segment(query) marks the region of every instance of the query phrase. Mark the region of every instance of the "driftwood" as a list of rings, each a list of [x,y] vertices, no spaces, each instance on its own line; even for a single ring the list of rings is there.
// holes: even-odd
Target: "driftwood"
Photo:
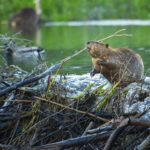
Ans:
[[[61,149],[67,148],[75,146],[83,145],[88,143],[98,141],[102,141],[108,139],[104,148],[104,150],[109,150],[111,149],[113,144],[117,138],[118,136],[124,128],[130,125],[139,126],[143,126],[150,127],[150,122],[148,121],[144,121],[135,119],[131,120],[129,119],[128,119],[121,120],[116,120],[118,121],[113,123],[115,124],[120,122],[119,126],[112,132],[112,130],[110,131],[105,131],[98,133],[93,134],[79,137],[75,138],[70,138],[72,139],[65,140],[58,142],[53,143],[40,146],[34,147],[33,146],[34,150],[44,149],[48,149],[57,148],[58,150]],[[137,147],[138,149],[136,150],[144,150],[145,147],[149,146],[149,142],[150,140],[149,136]]]
[[[48,144],[41,146],[33,148],[36,150],[49,149],[50,149],[56,146],[56,147],[60,147],[61,149],[70,147],[75,146],[77,146],[88,143],[92,141],[93,143],[93,141],[102,140],[100,141],[106,140],[109,136],[111,132],[109,133],[101,133],[95,134],[84,136],[79,137],[66,140],[54,143]]]
[[[48,75],[53,72],[53,71],[58,69],[60,65],[59,63],[54,65],[53,65],[48,69],[44,72],[39,75],[36,76],[28,79],[26,79],[22,81],[18,82],[13,85],[11,85],[11,86],[4,89],[0,91],[0,96],[2,96],[7,93],[20,87],[36,81],[37,81],[42,78]]]

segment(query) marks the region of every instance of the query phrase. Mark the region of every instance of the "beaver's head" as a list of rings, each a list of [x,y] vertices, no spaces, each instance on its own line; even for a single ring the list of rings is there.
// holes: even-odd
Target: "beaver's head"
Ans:
[[[24,8],[17,12],[12,15],[10,19],[10,23],[11,27],[25,27],[23,26],[31,27],[29,26],[33,25],[37,24],[39,18],[38,17],[36,14],[35,10],[32,8],[24,7],[26,8]]]
[[[104,44],[99,42],[92,41],[88,41],[90,42],[87,42],[87,47],[89,54],[93,57],[98,58],[96,57],[101,57],[106,50],[109,46],[108,44]]]
[[[21,27],[22,25],[22,20],[20,16],[21,15],[15,14],[11,17],[10,24],[10,26],[14,28],[15,27]]]

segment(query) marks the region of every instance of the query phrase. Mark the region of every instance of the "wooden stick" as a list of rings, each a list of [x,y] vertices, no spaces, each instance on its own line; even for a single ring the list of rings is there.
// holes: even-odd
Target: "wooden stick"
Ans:
[[[88,130],[90,130],[94,124],[94,122],[92,120],[87,127],[82,135],[82,136],[86,136]],[[73,149],[75,150],[79,150],[81,148],[78,146]]]
[[[83,136],[87,134],[88,130],[89,130],[93,127],[94,123],[92,120],[87,127],[82,135]]]
[[[91,129],[90,128],[87,132],[87,134],[99,133],[99,132],[103,131],[107,131],[112,129],[114,127],[111,125],[107,125],[99,128]],[[110,123],[110,122],[109,121],[109,123]]]
[[[39,97],[35,97],[37,96],[34,97],[40,100],[45,101],[58,106],[69,110],[77,112],[82,114],[87,115],[91,117],[93,117],[100,120],[104,122],[108,122],[110,121],[106,119],[91,113],[82,111],[80,110],[74,109],[76,108],[69,107],[59,103],[57,103],[53,101],[49,100]]]
[[[118,121],[117,119],[117,123],[120,122],[119,126],[116,128],[107,141],[105,145],[104,150],[110,150],[112,146],[116,139],[116,138],[126,126],[130,125],[137,126],[141,126],[150,127],[150,121],[148,121],[137,119],[131,119],[131,120],[127,118],[128,119],[125,119],[121,121],[122,120]],[[147,145],[147,140],[150,140],[148,139],[145,141],[143,141],[143,145],[142,146],[144,145],[145,142]]]
[[[4,89],[0,91],[0,96],[2,96],[7,93],[12,91],[13,90],[17,89],[19,87],[29,84],[42,78],[48,75],[53,71],[58,69],[60,65],[60,63],[53,65],[44,72],[34,77],[27,79],[24,80],[16,83],[12,85],[11,86]]]
[[[124,119],[126,120],[123,120],[120,124],[114,131],[110,136],[105,145],[104,149],[102,150],[110,150],[111,149],[114,142],[117,138],[117,137],[120,133],[129,123],[129,119]]]
[[[113,120],[115,121],[111,121],[101,125],[100,127],[93,129],[87,131],[87,134],[100,133],[98,132],[109,130],[117,126],[121,123],[121,120]],[[130,125],[135,126],[137,126],[150,127],[150,121],[137,119],[130,119]]]
[[[110,134],[110,132],[108,133],[102,133],[94,134],[85,136],[75,137],[77,138],[72,138],[65,140],[54,143],[44,145],[35,147],[32,148],[35,150],[42,150],[40,149],[48,150],[52,149],[56,147],[57,148],[61,148],[58,150],[62,149],[67,148],[74,146],[77,146],[88,143],[88,142],[92,141],[101,140],[99,141],[106,140]]]
[[[127,29],[122,29],[109,36],[105,38],[98,41],[99,42],[103,42],[103,41],[111,38],[114,37],[127,36],[133,36],[130,34],[120,34],[119,36],[118,32],[119,33],[126,30]]]

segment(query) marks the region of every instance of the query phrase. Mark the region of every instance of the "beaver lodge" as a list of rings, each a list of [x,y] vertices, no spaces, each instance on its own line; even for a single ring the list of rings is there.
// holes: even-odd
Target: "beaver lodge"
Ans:
[[[117,149],[121,150],[126,149],[131,150],[135,149],[142,150],[150,149],[150,137],[149,133],[150,121],[150,77],[145,77],[142,82],[137,83],[135,82],[128,85],[122,88],[117,86],[117,84],[111,85],[103,76],[98,74],[91,78],[90,73],[81,75],[60,75],[59,71],[65,62],[68,61],[82,52],[88,50],[85,48],[72,56],[63,59],[58,63],[44,69],[44,67],[38,67],[38,69],[31,73],[27,72],[16,66],[8,66],[4,60],[4,65],[0,69],[0,138],[0,148],[5,149],[39,150],[46,149],[56,150],[67,149],[78,149],[82,150],[93,149],[104,150]],[[4,40],[1,40],[1,49],[7,51]],[[14,39],[9,38],[8,43],[13,41]],[[114,35],[118,34],[120,32],[116,32]]]

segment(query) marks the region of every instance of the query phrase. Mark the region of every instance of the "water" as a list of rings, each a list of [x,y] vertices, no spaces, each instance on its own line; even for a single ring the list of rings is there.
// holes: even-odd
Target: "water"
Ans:
[[[129,20],[127,21],[124,20],[120,21],[116,21],[115,23],[112,21],[106,21],[100,24],[95,22],[88,24],[88,22],[84,23],[85,22],[71,22],[66,23],[60,22],[48,23],[41,25],[41,26],[37,33],[30,35],[23,35],[19,37],[29,39],[33,41],[33,45],[38,45],[45,49],[45,59],[48,66],[57,62],[73,54],[79,50],[85,47],[87,41],[94,40],[96,41],[108,36],[117,31],[123,28],[128,29],[124,33],[131,34],[134,36],[130,37],[116,37],[110,39],[104,42],[109,44],[110,46],[114,48],[124,47],[128,47],[132,49],[141,55],[143,59],[145,68],[145,73],[150,67],[150,28],[150,22],[148,21],[145,22],[140,20],[136,21]],[[77,66],[82,66],[82,68],[78,67],[74,67],[74,69],[65,69],[61,72],[70,73],[83,74],[91,71],[92,66],[91,59],[87,51],[85,51],[65,64],[64,67]],[[38,60],[26,57],[28,58],[24,61],[18,61],[14,57],[14,64],[19,66],[28,71],[31,71],[39,62]],[[7,25],[2,25],[1,23],[0,28],[0,33],[3,34],[5,33],[12,34],[12,33]],[[0,53],[6,59],[4,52],[0,52]]]

